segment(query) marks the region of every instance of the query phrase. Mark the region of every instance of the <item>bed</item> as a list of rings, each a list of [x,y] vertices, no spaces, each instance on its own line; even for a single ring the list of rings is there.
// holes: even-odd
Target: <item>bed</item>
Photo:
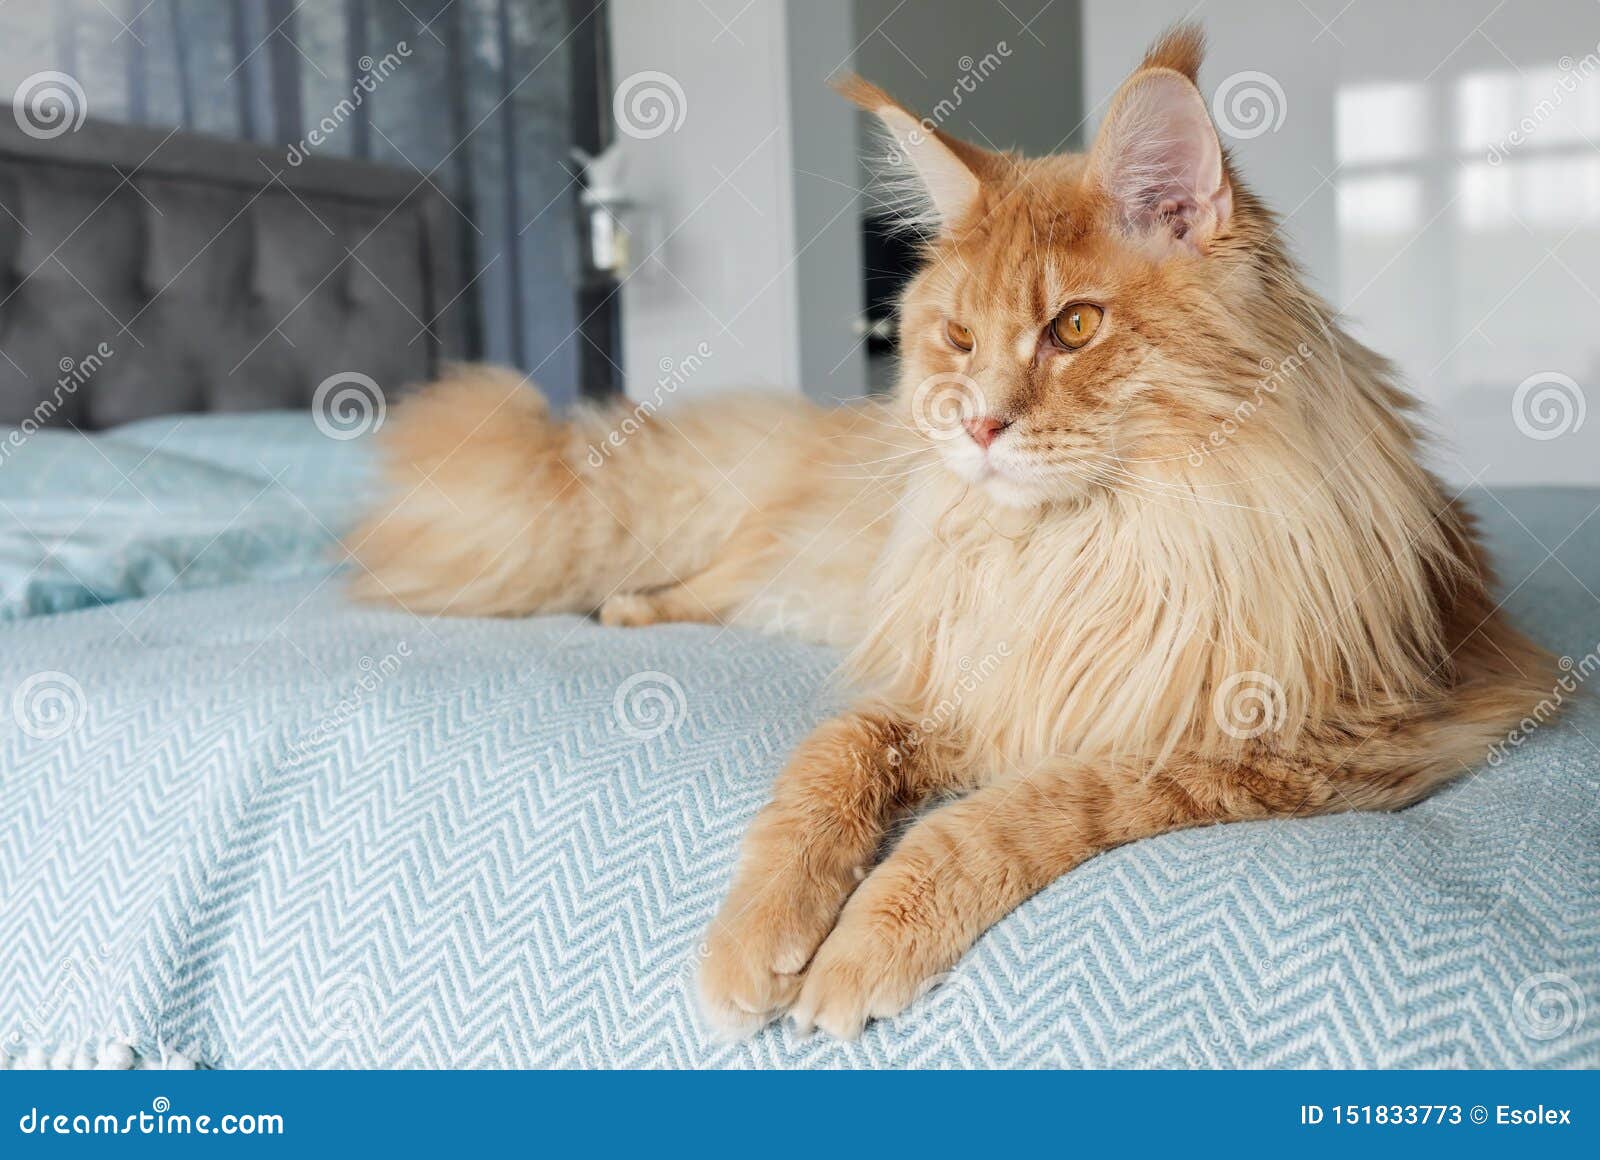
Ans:
[[[71,421],[26,425],[41,397],[34,376],[6,383],[0,502],[0,1065],[87,1067],[1368,1067],[1600,1067],[1600,711],[1577,695],[1560,721],[1537,722],[1452,788],[1405,812],[1229,825],[1163,836],[1098,857],[1025,903],[908,1011],[846,1044],[773,1026],[747,1043],[718,1044],[697,1023],[690,984],[702,935],[728,879],[739,835],[764,799],[789,747],[840,702],[827,649],[693,624],[617,631],[583,618],[424,619],[346,601],[332,544],[369,487],[371,409],[355,428],[333,428],[315,393],[328,374],[362,368],[317,321],[254,380],[221,365],[255,341],[245,330],[220,362],[184,364],[181,393],[154,392],[155,361],[186,349],[165,323],[119,351],[72,400]],[[1600,663],[1600,493],[1573,488],[1469,492],[1488,531],[1511,610],[1528,631],[1571,659],[1576,685]],[[370,173],[374,185],[341,212],[371,223],[391,210],[409,222],[402,311],[365,299],[387,357],[416,360],[371,375],[395,386],[450,353],[442,334],[396,352],[445,302],[432,278],[431,210],[412,204],[414,182]],[[40,161],[0,158],[0,199],[27,222]],[[9,353],[34,372],[64,356],[36,334]],[[197,150],[186,179],[211,197],[221,185]],[[335,173],[294,195],[351,199]],[[0,306],[0,346],[20,334],[10,306]]]
[[[73,132],[40,138],[8,118],[0,120],[0,412],[0,424],[97,429],[158,415],[312,407],[329,376],[359,373],[391,397],[466,350],[457,246],[446,218],[453,212],[423,175],[362,162],[311,157],[291,166],[284,150],[178,131],[87,120]]]

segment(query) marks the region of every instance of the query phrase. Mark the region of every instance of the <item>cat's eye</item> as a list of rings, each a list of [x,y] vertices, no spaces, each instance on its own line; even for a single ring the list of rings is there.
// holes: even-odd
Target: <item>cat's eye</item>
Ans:
[[[971,352],[975,344],[973,333],[969,328],[955,321],[947,321],[945,329],[946,336],[951,345],[964,352]]]
[[[1051,324],[1051,335],[1058,344],[1070,350],[1075,350],[1087,344],[1097,331],[1104,317],[1102,308],[1089,303],[1077,303],[1069,306],[1059,314]]]

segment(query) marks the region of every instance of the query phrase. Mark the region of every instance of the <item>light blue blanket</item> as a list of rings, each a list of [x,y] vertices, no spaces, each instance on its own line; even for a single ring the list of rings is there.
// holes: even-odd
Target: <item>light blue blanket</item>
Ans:
[[[328,568],[338,523],[358,497],[369,466],[362,446],[323,435],[308,412],[272,412],[246,415],[186,416],[141,421],[89,439],[75,431],[45,430],[28,435],[0,426],[0,621],[241,580],[286,578]]]
[[[202,586],[0,625],[0,1046],[14,1060],[181,1057],[215,1066],[1521,1066],[1600,1066],[1600,713],[1586,703],[1440,795],[1406,812],[1224,826],[1162,837],[1101,856],[1054,884],[986,935],[941,987],[851,1045],[773,1027],[745,1045],[715,1045],[698,1028],[689,984],[703,930],[727,881],[737,841],[793,743],[833,705],[826,650],[695,625],[612,631],[578,618],[431,621],[347,604],[314,551],[273,577]],[[1492,532],[1512,610],[1532,633],[1576,659],[1594,651],[1600,628],[1600,493],[1510,490],[1474,500]],[[326,439],[300,466],[324,495],[358,485],[358,467],[328,467]],[[251,442],[269,476],[296,457],[263,436]]]

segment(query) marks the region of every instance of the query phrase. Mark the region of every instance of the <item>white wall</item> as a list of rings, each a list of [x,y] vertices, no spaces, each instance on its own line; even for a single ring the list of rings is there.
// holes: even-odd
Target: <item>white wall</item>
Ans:
[[[639,72],[663,73],[682,94],[663,81],[639,81],[662,93],[676,128],[645,137],[618,134],[626,150],[624,184],[649,210],[635,252],[642,260],[622,290],[624,370],[631,396],[650,395],[665,360],[682,361],[704,343],[711,351],[675,392],[683,396],[732,387],[805,390],[821,398],[858,396],[864,389],[864,362],[851,329],[862,302],[853,113],[824,87],[826,77],[848,61],[853,42],[850,5],[839,0],[821,3],[792,0],[610,0],[613,83],[625,91]]]
[[[1241,72],[1267,75],[1236,80],[1233,91],[1265,93],[1277,129],[1224,133],[1245,179],[1286,218],[1286,232],[1317,286],[1352,320],[1356,334],[1398,361],[1440,433],[1435,466],[1453,481],[1600,483],[1600,414],[1576,427],[1579,410],[1600,402],[1600,8],[1587,0],[1409,0],[1405,3],[1329,0],[1276,4],[1235,0],[1084,0],[1086,109],[1096,112],[1165,24],[1195,13],[1212,43],[1201,85],[1208,100]],[[1524,117],[1532,127],[1519,144],[1508,135]]]

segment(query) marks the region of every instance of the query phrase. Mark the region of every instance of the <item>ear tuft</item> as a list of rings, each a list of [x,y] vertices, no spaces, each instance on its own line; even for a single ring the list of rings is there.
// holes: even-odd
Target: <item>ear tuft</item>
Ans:
[[[930,234],[949,229],[977,203],[982,189],[978,171],[984,160],[979,150],[948,137],[929,123],[921,120],[877,86],[851,73],[834,82],[834,89],[866,111],[873,114],[885,137],[884,148],[868,159],[873,170],[881,209],[903,229]]]
[[[875,113],[881,108],[898,104],[884,90],[854,73],[845,73],[830,82],[830,88],[865,111]]]
[[[1203,60],[1205,44],[1204,34],[1199,25],[1180,22],[1168,29],[1147,51],[1141,69],[1169,69],[1186,77],[1191,83],[1198,84],[1198,75]]]

